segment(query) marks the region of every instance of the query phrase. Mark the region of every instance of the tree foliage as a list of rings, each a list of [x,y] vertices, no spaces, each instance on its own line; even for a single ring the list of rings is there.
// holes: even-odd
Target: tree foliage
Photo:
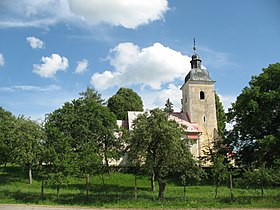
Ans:
[[[168,173],[181,170],[183,165],[185,165],[187,161],[192,161],[191,153],[190,153],[188,145],[181,139],[184,135],[181,128],[179,126],[175,121],[169,121],[167,113],[159,109],[154,109],[139,116],[134,122],[133,129],[130,137],[128,157],[130,162],[134,165],[141,166],[147,170],[150,174],[154,174],[155,178],[159,185],[159,192],[158,199],[163,199],[165,190],[166,182],[164,179]]]
[[[245,87],[240,94],[230,110],[228,116],[230,121],[235,123],[233,130],[229,136],[233,145],[238,149],[237,157],[237,162],[243,165],[250,165],[253,163],[272,165],[279,161],[280,153],[280,76],[280,63],[276,63],[268,66],[268,68],[264,68],[261,74],[257,76],[253,76],[249,83],[249,87]]]
[[[32,176],[32,170],[36,167],[38,167],[39,160],[43,150],[42,143],[45,139],[43,127],[36,122],[21,116],[17,118],[15,129],[15,133],[13,143],[14,148],[13,151],[14,162],[18,164],[24,168],[28,170],[29,180],[29,184],[32,184],[33,179]]]
[[[170,113],[174,112],[173,105],[173,104],[170,100],[169,98],[168,98],[165,104],[165,106],[164,111],[168,113]]]
[[[110,98],[109,98],[107,107],[117,116],[117,119],[122,120],[127,120],[127,111],[143,111],[143,103],[141,97],[135,92],[131,89],[122,87],[117,91],[117,93]]]
[[[218,129],[218,133],[221,137],[222,139],[224,136],[226,124],[226,116],[223,106],[217,93],[215,91],[215,99],[216,111],[217,123]]]
[[[246,168],[243,175],[243,179],[241,183],[246,186],[248,186],[259,187],[261,190],[262,198],[264,194],[264,188],[275,183],[278,184],[279,180],[279,170],[278,173],[272,168],[265,166],[265,164],[262,164],[256,168],[253,166]]]
[[[98,172],[103,163],[103,159],[107,165],[110,158],[117,158],[119,145],[114,133],[117,129],[116,119],[114,114],[106,107],[102,105],[103,100],[101,98],[93,89],[87,89],[86,93],[82,93],[80,98],[64,104],[63,107],[48,115],[45,126],[47,135],[47,139],[46,146],[51,155],[50,156],[51,160],[49,161],[54,169],[53,173],[56,178],[56,182],[60,185],[59,177],[61,177],[79,173],[87,175]]]
[[[14,147],[13,144],[12,145],[15,135],[15,133],[16,117],[12,115],[12,113],[3,109],[4,108],[0,107],[0,155],[0,164],[4,164],[11,163],[13,159],[13,157],[12,152]]]

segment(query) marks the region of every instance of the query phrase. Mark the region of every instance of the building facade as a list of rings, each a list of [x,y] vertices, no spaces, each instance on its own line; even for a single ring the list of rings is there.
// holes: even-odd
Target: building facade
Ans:
[[[182,111],[188,115],[191,123],[196,123],[199,125],[201,133],[196,146],[198,149],[197,153],[197,157],[203,156],[203,152],[207,147],[211,146],[213,142],[217,137],[217,122],[216,111],[215,98],[214,85],[215,81],[212,80],[207,69],[203,69],[201,63],[202,62],[199,56],[196,51],[196,47],[194,45],[194,53],[192,56],[191,65],[191,69],[185,78],[184,84],[181,88],[182,94]]]

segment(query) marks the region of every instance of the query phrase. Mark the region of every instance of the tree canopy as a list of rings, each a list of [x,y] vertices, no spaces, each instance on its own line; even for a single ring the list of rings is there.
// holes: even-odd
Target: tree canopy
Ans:
[[[139,116],[134,122],[129,143],[128,157],[130,162],[134,165],[142,166],[150,173],[155,175],[155,179],[158,181],[159,187],[159,193],[158,198],[161,200],[164,196],[165,187],[166,183],[164,179],[169,172],[180,171],[182,166],[186,166],[188,161],[193,161],[188,145],[182,138],[184,135],[182,130],[176,122],[168,119],[168,114],[160,109],[154,109]]]
[[[246,165],[254,163],[255,164],[260,164],[265,163],[268,165],[279,163],[280,151],[280,63],[276,63],[268,66],[268,68],[263,68],[261,74],[257,76],[253,76],[248,86],[243,89],[241,94],[237,98],[236,102],[234,103],[229,111],[228,120],[235,123],[233,130],[229,136],[233,145],[238,149],[237,160],[240,164]]]
[[[14,141],[15,135],[15,131],[16,117],[12,115],[12,113],[3,109],[4,108],[0,107],[0,155],[0,164],[6,164],[12,161],[13,157],[12,152],[11,152],[13,148],[12,142]]]
[[[143,111],[143,103],[141,97],[135,92],[131,89],[122,87],[117,91],[117,93],[110,98],[109,98],[107,107],[117,116],[117,119],[122,120],[126,120],[127,118],[127,112],[130,111]]]
[[[45,126],[47,137],[46,147],[49,152],[50,163],[52,163],[53,172],[58,184],[61,185],[59,177],[68,176],[69,174],[78,173],[89,175],[99,171],[104,162],[108,166],[109,158],[118,158],[118,147],[119,145],[113,133],[117,130],[116,117],[107,107],[102,105],[102,101],[103,101],[98,93],[91,89],[87,89],[86,93],[82,93],[80,98],[67,102],[59,109],[48,115],[46,121]]]

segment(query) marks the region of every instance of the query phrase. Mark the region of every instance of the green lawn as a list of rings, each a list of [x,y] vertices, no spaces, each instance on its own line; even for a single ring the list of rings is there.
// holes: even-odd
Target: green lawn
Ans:
[[[187,186],[187,200],[184,200],[183,187],[175,182],[168,182],[166,189],[165,200],[161,202],[157,200],[157,192],[151,192],[149,178],[146,176],[137,176],[137,183],[138,187],[137,194],[137,201],[135,198],[134,175],[114,172],[110,174],[104,175],[104,184],[99,176],[92,176],[90,182],[90,198],[88,202],[87,201],[85,186],[85,180],[81,178],[77,178],[70,180],[69,184],[61,188],[59,199],[56,195],[56,188],[49,183],[46,183],[44,199],[42,202],[40,197],[41,189],[41,182],[38,180],[34,180],[33,184],[29,186],[27,177],[19,167],[10,167],[5,168],[0,166],[0,203],[27,204],[62,205],[105,207],[150,208],[195,208],[214,207],[218,208],[227,207],[251,207],[265,208],[263,207],[275,208],[280,207],[280,188],[271,188],[265,189],[263,198],[259,189],[246,189],[234,188],[234,200],[230,202],[229,195],[229,189],[225,186],[218,188],[218,198],[214,198],[214,186]]]

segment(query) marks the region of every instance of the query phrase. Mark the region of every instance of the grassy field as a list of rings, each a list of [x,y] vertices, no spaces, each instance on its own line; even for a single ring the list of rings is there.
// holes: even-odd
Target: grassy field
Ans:
[[[76,178],[71,180],[67,185],[61,188],[59,199],[56,195],[56,188],[49,183],[46,183],[43,202],[40,197],[41,189],[41,182],[35,179],[32,185],[28,185],[27,172],[26,176],[20,168],[10,166],[6,168],[0,166],[0,203],[11,204],[33,204],[56,205],[64,205],[87,206],[97,207],[134,208],[202,208],[209,207],[214,208],[235,207],[250,208],[254,207],[263,208],[280,208],[280,188],[271,188],[265,189],[263,198],[259,189],[245,189],[235,188],[233,202],[229,198],[230,192],[228,188],[224,186],[218,189],[218,195],[216,199],[214,197],[214,186],[199,185],[195,186],[187,186],[187,199],[184,198],[183,188],[179,182],[168,182],[164,201],[157,201],[157,192],[151,192],[149,178],[145,176],[137,176],[137,199],[135,199],[135,192],[134,183],[135,179],[134,175],[115,172],[113,173],[104,175],[104,184],[99,176],[92,176],[90,182],[90,190],[89,201],[87,201],[85,186],[85,180]]]

